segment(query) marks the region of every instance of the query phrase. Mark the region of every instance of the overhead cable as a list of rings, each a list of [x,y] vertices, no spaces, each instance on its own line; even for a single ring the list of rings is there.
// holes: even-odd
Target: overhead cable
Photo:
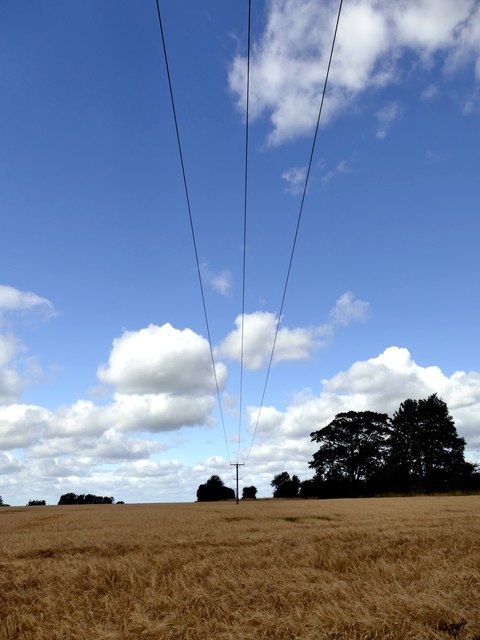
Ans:
[[[185,168],[178,122],[176,111],[169,64],[163,25],[159,3],[159,0],[156,0],[157,13],[163,49],[167,77],[178,148],[188,213],[198,277],[208,340],[215,385],[225,442],[228,459],[230,463],[230,455],[227,438],[217,375],[207,310],[203,283],[193,220]]]
[[[343,0],[340,0],[328,63],[324,83],[310,154],[296,226],[290,256],[282,297],[275,330],[273,343],[269,359],[266,376],[259,408],[250,446],[244,462],[248,460],[257,432],[260,418],[263,407],[271,369],[279,331],[289,280],[300,227],[308,183],[310,175],[322,112],[327,88],[331,65],[333,57],[342,8]]]
[[[251,32],[251,0],[248,0],[247,58],[246,89],[246,114],[245,137],[244,187],[244,205],[243,228],[243,259],[242,282],[242,299],[241,322],[241,338],[240,361],[240,382],[239,405],[238,437],[237,465],[239,461],[241,438],[242,410],[243,402],[243,380],[244,358],[244,336],[245,300],[246,278],[246,257],[247,235],[247,207],[248,185],[248,156],[249,134],[249,106],[250,84],[250,54]]]

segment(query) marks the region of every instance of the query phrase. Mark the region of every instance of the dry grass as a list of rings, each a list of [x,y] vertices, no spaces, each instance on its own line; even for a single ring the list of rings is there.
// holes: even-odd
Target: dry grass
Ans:
[[[45,640],[263,639],[282,640],[428,639],[458,637],[465,640],[480,638],[480,496],[326,501],[261,501],[236,504],[117,505],[10,508],[0,509],[0,639]]]

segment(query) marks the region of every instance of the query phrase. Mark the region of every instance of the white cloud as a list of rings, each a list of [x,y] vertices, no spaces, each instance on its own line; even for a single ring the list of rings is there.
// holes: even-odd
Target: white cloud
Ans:
[[[69,407],[60,407],[54,410],[49,410],[39,406],[16,404],[0,407],[0,448],[5,449],[26,448],[40,441],[51,441],[56,438],[89,437],[94,438],[105,437],[104,433],[121,432],[140,432],[159,433],[177,430],[184,426],[207,425],[212,423],[211,414],[214,404],[214,396],[183,396],[164,394],[151,394],[137,395],[116,394],[113,402],[104,406],[99,406],[88,400],[79,400]],[[114,442],[110,436],[110,446]]]
[[[406,398],[420,399],[436,393],[446,402],[453,417],[460,435],[464,436],[470,449],[480,449],[480,372],[457,372],[447,377],[438,366],[419,366],[406,348],[390,347],[378,356],[364,361],[355,362],[349,369],[323,381],[322,392],[317,396],[299,396],[296,402],[286,409],[283,413],[272,407],[265,407],[260,418],[258,430],[261,442],[264,435],[270,442],[273,436],[280,444],[283,437],[296,438],[304,447],[304,440],[313,431],[328,424],[338,412],[351,410],[372,410],[392,414]],[[250,429],[254,428],[258,413],[257,407],[249,407]]]
[[[427,68],[435,63],[435,59],[443,60],[444,70],[455,71],[459,65],[474,62],[480,79],[480,11],[475,0],[404,0],[389,3],[378,0],[355,0],[345,4],[342,13],[324,109],[323,123],[349,109],[363,92],[402,80],[401,64],[406,53],[413,55],[417,62]],[[251,58],[251,117],[265,113],[269,115],[272,129],[268,139],[270,144],[275,145],[312,133],[317,117],[338,6],[336,2],[325,0],[269,0],[265,28],[253,46]],[[232,61],[229,72],[229,86],[241,111],[245,110],[245,86],[246,58],[237,55]]]
[[[233,475],[228,460],[219,455],[200,459],[191,465],[169,457],[163,443],[140,436],[133,437],[112,427],[98,434],[52,434],[46,438],[45,427],[53,417],[47,410],[36,407],[9,407],[11,424],[15,426],[10,435],[17,437],[16,445],[27,447],[23,461],[12,453],[0,454],[0,472],[2,476],[2,495],[6,501],[13,503],[18,495],[54,500],[67,491],[96,493],[130,501],[194,500],[197,487],[214,473],[220,475],[228,486],[234,487]],[[305,392],[298,394],[287,408],[264,406],[256,439],[246,466],[241,469],[241,487],[256,484],[260,496],[271,495],[270,482],[275,474],[285,470],[299,475],[302,480],[312,476],[308,463],[317,446],[309,440],[311,432],[329,423],[338,412],[352,410],[374,410],[392,414],[405,398],[424,398],[435,392],[447,402],[460,434],[466,438],[470,458],[480,449],[480,372],[456,372],[447,377],[438,366],[419,366],[406,348],[390,347],[376,357],[354,363],[347,369],[322,382],[321,392],[317,395]],[[254,426],[258,409],[249,406],[250,428]],[[0,416],[0,432],[4,433],[6,408]],[[251,441],[243,438],[242,444],[245,454]],[[160,454],[165,457],[154,459]]]
[[[42,435],[49,416],[48,410],[43,408],[31,405],[22,405],[13,404],[6,406],[0,406],[0,448],[5,450],[17,448],[24,448],[29,446],[38,441]]]
[[[335,177],[342,174],[347,174],[352,172],[350,165],[348,160],[341,160],[334,168],[324,172],[321,178],[321,182],[324,184],[328,183]]]
[[[421,96],[420,95],[421,99],[422,100],[426,101],[431,100],[437,96],[438,94],[438,87],[434,84],[430,84],[422,91]]]
[[[376,117],[378,124],[376,132],[376,137],[380,139],[385,138],[390,129],[392,125],[398,118],[400,114],[400,110],[397,103],[392,102],[376,112]]]
[[[265,365],[271,353],[277,322],[277,317],[274,313],[258,311],[244,316],[244,365],[250,369],[258,369]],[[292,329],[281,328],[278,333],[274,358],[275,363],[285,360],[306,360],[315,347],[316,341],[315,329],[301,328]],[[241,330],[242,318],[240,314],[235,321],[236,329],[229,334],[221,344],[218,350],[220,354],[236,360],[240,360]]]
[[[6,405],[16,401],[25,386],[42,376],[42,369],[34,357],[20,356],[26,352],[26,348],[20,339],[10,332],[0,333],[0,405]],[[51,304],[48,300],[30,292],[21,291],[13,287],[5,285],[0,285],[0,327],[5,326],[7,317],[16,314],[22,316],[35,312],[41,314],[44,320],[52,316],[54,312]]]
[[[17,312],[21,313],[35,309],[44,313],[47,317],[53,314],[53,308],[50,302],[45,298],[43,298],[34,293],[30,292],[21,291],[13,287],[5,285],[0,285],[0,325],[7,312]]]
[[[325,345],[327,339],[331,338],[335,328],[339,325],[347,326],[351,322],[364,320],[368,311],[368,303],[359,300],[355,300],[352,293],[346,292],[337,301],[335,306],[330,313],[330,320],[325,324],[312,327],[302,327],[291,329],[285,327],[279,329],[275,346],[273,362],[306,360],[310,357],[313,351]],[[262,312],[258,311],[244,315],[243,361],[246,368],[253,369],[259,369],[268,363],[272,349],[278,320],[278,316],[270,312]],[[228,334],[217,349],[217,354],[236,360],[240,360],[241,348],[241,333],[242,317],[240,314],[235,321],[235,330]]]
[[[473,99],[469,99],[464,103],[463,108],[463,115],[467,116],[477,112],[479,109],[478,103],[474,100]]]
[[[21,341],[11,334],[5,335],[0,335],[0,405],[14,402],[18,397],[26,382],[19,373],[17,369],[15,359],[18,354],[25,351],[25,348]]]
[[[190,430],[185,431],[186,443],[174,443],[172,434],[183,427],[211,425],[215,399],[208,342],[192,331],[152,325],[139,331],[124,332],[113,344],[108,363],[99,369],[100,381],[114,385],[113,398],[103,404],[81,399],[71,405],[52,409],[10,401],[22,387],[14,363],[24,347],[15,337],[0,338],[0,387],[6,404],[0,408],[0,468],[3,498],[9,502],[18,502],[18,496],[55,499],[67,491],[92,492],[128,500],[193,500],[197,486],[215,472],[230,486],[234,486],[228,461],[219,455],[197,460],[189,464],[170,457],[170,448],[185,447],[178,457],[191,456]],[[287,407],[267,406],[263,408],[256,438],[247,466],[242,471],[242,485],[255,484],[263,496],[271,495],[270,482],[274,474],[286,470],[303,478],[312,476],[307,466],[315,447],[310,441],[310,432],[329,423],[339,411],[368,409],[392,413],[407,397],[420,398],[437,392],[447,403],[460,433],[466,438],[469,450],[480,450],[480,372],[457,372],[447,377],[438,366],[419,366],[406,348],[390,347],[378,356],[354,363],[347,369],[322,382],[321,393],[302,391],[295,395]],[[368,317],[368,303],[355,299],[352,293],[347,292],[338,298],[325,323],[312,327],[283,328],[279,331],[276,362],[305,359],[332,338],[336,330]],[[245,316],[245,366],[256,369],[269,359],[277,318],[276,314],[256,312]],[[218,348],[220,354],[238,360],[240,317],[235,327]],[[258,408],[250,405],[247,409],[250,433],[256,423]],[[218,370],[222,389],[226,383],[226,367],[220,364]],[[246,454],[250,440],[242,433],[241,446]],[[12,374],[9,388],[7,376],[1,377],[7,370]]]
[[[113,384],[118,392],[124,394],[173,394],[178,396],[191,394],[196,395],[210,394],[216,389],[208,341],[189,329],[180,330],[173,328],[169,323],[160,327],[153,325],[138,331],[125,331],[121,337],[114,340],[108,363],[99,367],[98,376],[101,382]],[[215,368],[220,389],[225,385],[227,375],[225,366],[218,362]]]
[[[405,2],[405,1],[394,6],[393,13],[394,22],[399,41],[402,45],[411,47],[415,50],[419,47],[431,53],[444,48],[457,48],[460,44],[458,38],[464,22],[469,21],[470,13],[475,4],[475,0],[425,0],[418,0]]]
[[[293,167],[287,170],[282,173],[282,178],[287,184],[284,190],[293,195],[295,195],[302,192],[304,187],[306,176],[307,171],[307,167]]]
[[[143,438],[133,438],[117,431],[112,427],[98,437],[90,437],[85,434],[79,436],[63,437],[50,437],[32,446],[29,450],[29,456],[36,458],[54,458],[60,460],[70,459],[72,452],[79,451],[84,459],[89,459],[95,462],[99,459],[104,461],[133,460],[148,458],[150,455],[167,449],[166,445],[156,441]]]
[[[230,293],[232,286],[232,273],[226,269],[219,272],[216,272],[211,269],[205,261],[201,265],[201,272],[203,280],[215,291],[221,295],[226,296]]]
[[[103,383],[115,384],[116,389],[111,402],[99,405],[89,400],[81,399],[69,406],[60,406],[53,410],[38,406],[14,403],[23,382],[10,363],[22,346],[14,337],[0,336],[0,399],[5,406],[0,406],[0,448],[5,450],[20,449],[30,450],[42,457],[55,454],[61,458],[69,452],[80,451],[93,460],[129,459],[148,455],[163,448],[143,438],[133,440],[123,434],[130,432],[145,433],[159,433],[175,431],[183,427],[212,424],[212,411],[215,405],[215,393],[210,352],[207,341],[189,329],[179,331],[168,325],[157,327],[152,325],[137,332],[126,332],[114,342],[108,365],[99,368],[99,376]],[[226,383],[226,367],[218,363],[217,374],[220,387]]]
[[[4,453],[0,451],[0,475],[3,475],[15,473],[21,470],[22,465],[19,461],[14,459],[10,454]]]
[[[346,292],[338,298],[334,307],[330,312],[330,324],[333,326],[339,325],[346,326],[353,322],[358,322],[363,321],[367,318],[369,311],[369,305],[367,302],[360,300],[356,300],[351,292]]]

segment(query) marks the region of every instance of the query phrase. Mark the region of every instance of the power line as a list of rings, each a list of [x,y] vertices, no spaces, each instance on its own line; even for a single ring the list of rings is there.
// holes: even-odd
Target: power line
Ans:
[[[264,405],[264,401],[274,355],[286,296],[299,230],[310,173],[315,149],[319,126],[322,113],[331,66],[337,35],[343,2],[343,0],[340,0],[335,27],[323,89],[312,145],[308,165],[295,232],[282,296],[272,348],[270,355],[261,401],[251,442],[245,461],[248,460],[255,438],[257,431],[261,413]]]
[[[184,187],[195,258],[200,289],[205,321],[215,385],[225,442],[228,460],[230,461],[230,455],[226,433],[223,413],[213,350],[203,283],[198,252],[192,213],[188,188],[184,161],[177,117],[170,72],[165,38],[159,3],[159,0],[156,1],[158,20],[160,30],[169,90],[174,121]]]
[[[237,485],[238,483],[238,465],[240,453],[242,416],[243,394],[244,345],[244,327],[245,305],[246,273],[246,251],[247,229],[247,206],[248,184],[248,157],[249,135],[249,105],[250,83],[250,55],[251,33],[251,0],[248,0],[248,9],[247,63],[246,86],[246,115],[245,138],[244,188],[243,245],[242,295],[241,331],[240,380],[239,409],[238,434],[237,467]],[[237,488],[237,503],[238,501],[238,486]]]

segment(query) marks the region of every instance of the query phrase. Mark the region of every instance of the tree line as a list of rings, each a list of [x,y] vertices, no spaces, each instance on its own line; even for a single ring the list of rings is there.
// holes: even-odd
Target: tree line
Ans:
[[[274,498],[330,498],[387,495],[404,495],[453,492],[480,492],[480,467],[465,460],[465,440],[458,435],[453,419],[445,402],[435,394],[427,398],[418,400],[408,399],[402,402],[391,418],[387,413],[350,411],[337,414],[332,422],[310,434],[311,440],[319,445],[308,466],[315,472],[313,478],[301,481],[297,475],[291,476],[286,470],[276,475],[271,482]],[[234,499],[234,490],[226,487],[218,476],[212,476],[206,483],[198,486],[197,501]],[[257,491],[255,487],[244,487],[242,498],[255,498]]]
[[[218,475],[212,475],[205,484],[200,484],[197,490],[197,501],[201,502],[225,500],[232,500],[236,498],[234,489],[227,487]],[[244,487],[242,493],[242,499],[256,499],[257,489],[253,486],[248,487]]]
[[[311,433],[311,440],[320,444],[308,466],[314,470],[314,478],[301,482],[296,475],[292,477],[286,472],[276,475],[271,484],[274,489],[274,497],[344,497],[371,496],[385,494],[417,494],[480,490],[480,472],[478,466],[464,460],[465,440],[458,435],[453,419],[445,402],[435,394],[420,400],[406,399],[390,419],[389,414],[367,411],[359,412],[351,411],[337,414],[330,424]]]
[[[102,497],[91,494],[82,494],[78,495],[72,492],[61,495],[57,505],[79,505],[102,504],[114,504],[115,500],[113,496],[106,496]]]

